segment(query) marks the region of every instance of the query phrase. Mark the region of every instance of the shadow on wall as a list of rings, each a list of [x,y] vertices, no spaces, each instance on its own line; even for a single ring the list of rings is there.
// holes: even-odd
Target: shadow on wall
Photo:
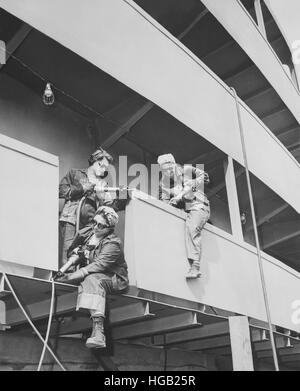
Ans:
[[[53,106],[45,106],[42,101],[42,97],[35,93],[25,86],[2,72],[0,75],[1,88],[0,93],[0,115],[1,125],[0,132],[8,136],[57,156],[59,156],[60,172],[60,178],[72,167],[79,168],[87,166],[87,158],[93,150],[93,146],[88,136],[87,129],[90,123],[88,119],[56,102]]]

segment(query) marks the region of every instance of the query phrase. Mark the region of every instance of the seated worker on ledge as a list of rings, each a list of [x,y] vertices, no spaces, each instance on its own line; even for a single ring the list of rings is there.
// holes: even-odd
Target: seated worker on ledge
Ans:
[[[101,192],[101,188],[107,185],[105,179],[108,174],[108,170],[113,161],[113,157],[100,147],[88,158],[89,167],[86,169],[71,169],[62,179],[59,186],[59,198],[65,199],[65,203],[59,221],[62,246],[61,263],[64,264],[67,262],[67,256],[68,250],[75,237],[76,229],[81,229],[88,225],[92,220],[99,206],[105,205],[113,207],[114,202],[108,193]],[[79,223],[79,227],[75,226]]]
[[[187,213],[185,227],[185,243],[187,255],[190,267],[186,276],[187,279],[195,279],[201,277],[200,268],[200,262],[202,249],[201,238],[201,233],[203,228],[210,216],[210,204],[203,190],[204,184],[209,182],[208,174],[202,170],[189,165],[181,166],[175,162],[175,157],[171,154],[166,154],[158,157],[158,163],[162,171],[162,176],[159,188],[159,199],[183,210]]]
[[[87,348],[106,348],[106,342],[104,332],[104,322],[106,297],[107,293],[120,293],[124,291],[128,288],[128,277],[127,266],[121,246],[121,240],[114,233],[114,228],[118,221],[118,214],[111,208],[106,206],[102,206],[97,210],[94,220],[94,226],[82,229],[76,237],[70,248],[69,253],[70,257],[76,255],[87,264],[73,273],[65,274],[55,281],[77,285],[80,284],[77,301],[77,309],[89,309],[93,323],[93,329],[91,337],[87,339],[86,344]]]

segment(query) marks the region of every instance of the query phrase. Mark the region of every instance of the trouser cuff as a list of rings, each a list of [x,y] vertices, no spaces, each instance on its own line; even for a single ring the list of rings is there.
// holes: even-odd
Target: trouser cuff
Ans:
[[[98,315],[99,316],[105,316],[105,303],[106,299],[105,297],[98,294],[84,293],[80,293],[78,296],[76,310],[82,309],[86,309],[90,310],[92,316],[93,316],[92,311]]]

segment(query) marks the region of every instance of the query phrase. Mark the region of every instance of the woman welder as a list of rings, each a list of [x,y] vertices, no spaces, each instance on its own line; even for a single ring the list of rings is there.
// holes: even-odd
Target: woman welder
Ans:
[[[114,228],[118,221],[118,215],[112,208],[105,206],[101,206],[95,214],[93,227],[89,226],[81,230],[70,247],[69,252],[69,256],[73,256],[82,248],[87,264],[75,272],[64,275],[56,281],[73,284],[80,284],[77,302],[77,310],[82,309],[86,309],[90,311],[91,316],[93,323],[93,329],[91,337],[87,339],[86,344],[87,348],[105,348],[106,344],[104,332],[105,303],[107,293],[119,293],[125,290],[128,286],[128,278],[127,265],[125,261],[120,238],[114,234]]]
[[[71,169],[62,179],[59,186],[59,198],[66,200],[59,220],[61,239],[61,264],[67,263],[67,254],[70,246],[75,237],[76,231],[76,221],[79,213],[79,230],[89,224],[93,218],[98,207],[103,205],[110,206],[114,208],[115,204],[115,200],[111,197],[110,193],[105,193],[100,190],[107,185],[106,178],[108,174],[109,167],[113,162],[113,157],[100,147],[88,158],[89,167],[85,169]],[[80,201],[84,196],[84,200],[79,210]]]

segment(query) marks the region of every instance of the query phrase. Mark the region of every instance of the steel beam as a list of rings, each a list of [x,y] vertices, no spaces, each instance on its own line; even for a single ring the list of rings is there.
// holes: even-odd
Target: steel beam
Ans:
[[[229,326],[227,321],[223,322],[213,323],[212,324],[204,325],[201,327],[189,330],[185,330],[171,333],[166,335],[164,340],[155,337],[154,342],[155,345],[177,345],[182,343],[186,343],[193,340],[192,345],[197,340],[202,340],[208,338],[219,336],[224,336],[229,333]]]
[[[264,121],[278,114],[283,113],[287,111],[289,111],[287,107],[282,105],[283,106],[281,106],[266,113],[261,116],[260,117],[261,120]]]
[[[148,318],[152,318],[156,314],[150,313],[149,306],[148,302],[139,301],[139,302],[127,305],[121,307],[117,307],[110,310],[109,315],[110,322],[113,324],[117,324],[130,321],[137,321]]]
[[[114,340],[123,339],[136,338],[145,336],[158,334],[170,332],[176,330],[193,327],[198,327],[202,324],[198,322],[198,318],[196,313],[191,311],[185,311],[179,314],[155,319],[137,323],[134,327],[132,325],[128,325],[117,327],[113,329],[112,334]]]
[[[6,296],[11,294],[11,292],[9,290],[5,289],[5,281],[3,275],[0,275],[0,298],[2,298]]]
[[[132,127],[140,120],[155,106],[153,102],[148,101],[145,105],[138,110],[127,122],[119,127],[115,130],[113,132],[109,137],[102,142],[102,146],[107,149],[109,148],[116,142],[124,135],[129,132]],[[178,40],[182,40],[209,11],[206,9],[200,13],[193,21],[182,33],[177,36]]]
[[[248,104],[249,104],[249,102],[266,94],[270,92],[270,91],[274,91],[273,87],[269,86],[271,87],[265,87],[259,90],[254,91],[254,92],[240,98],[242,99],[242,100]]]
[[[280,139],[286,136],[290,133],[292,133],[296,131],[300,131],[300,129],[299,125],[291,125],[293,126],[289,126],[280,130],[275,134],[278,139]]]
[[[33,28],[24,23],[21,26],[7,44],[6,47],[7,52],[6,55],[6,62],[22,43],[26,38]],[[0,70],[6,65],[4,64],[0,64]]]
[[[229,329],[227,326],[227,333],[223,335],[209,335],[200,339],[193,341],[185,342],[176,344],[175,347],[182,349],[190,350],[195,351],[210,350],[223,347],[230,347],[230,342]],[[255,329],[251,329],[250,334],[251,332],[251,341],[256,343],[264,341],[261,330]],[[203,328],[210,327],[208,326],[203,326]],[[201,328],[199,331],[203,330]]]
[[[265,250],[289,240],[294,238],[300,236],[300,231],[298,228],[298,230],[291,232],[287,234],[278,234],[278,238],[269,241],[263,245],[263,250]]]
[[[0,300],[0,331],[5,331],[5,330],[10,328],[11,327],[7,325],[6,314],[6,304],[5,302]]]
[[[76,306],[77,298],[77,292],[74,292],[63,295],[57,297],[57,304],[55,312],[56,315],[75,310]],[[45,300],[41,301],[30,304],[26,306],[26,309],[31,318],[34,320],[45,318],[49,315],[50,303],[50,298]],[[25,316],[19,308],[15,308],[13,309],[7,310],[7,323],[10,325],[15,325],[24,323],[26,320]]]
[[[193,158],[186,163],[187,164],[197,164],[195,163],[202,164],[209,164],[222,159],[224,158],[224,153],[221,151],[217,149],[215,149],[211,151],[210,152],[199,155]]]
[[[105,140],[102,143],[103,148],[107,149],[109,148],[116,142],[125,134],[130,131],[131,128],[139,121],[154,107],[154,103],[153,103],[149,101],[138,110],[131,118],[118,128]]]
[[[199,22],[201,19],[209,13],[208,9],[205,8],[193,21],[184,31],[177,36],[178,41],[179,40],[182,40]]]
[[[213,188],[207,191],[207,196],[210,197],[214,196],[217,193],[226,187],[226,182],[225,180]],[[245,168],[243,167],[236,171],[235,174],[235,179],[238,179],[244,172],[245,174]]]
[[[224,168],[226,187],[227,191],[227,195],[229,210],[232,234],[235,238],[241,242],[243,241],[243,235],[240,210],[238,196],[236,180],[234,166],[232,158],[228,156],[227,160],[224,161]]]
[[[287,338],[286,337],[282,337],[276,341],[276,345],[279,350],[279,356],[282,357],[287,356],[300,355],[300,344],[294,345],[290,347],[286,347],[287,341],[286,343]],[[265,358],[272,357],[272,354],[270,344],[269,347],[265,346],[259,346],[260,350],[258,350],[256,354],[258,358]]]
[[[206,350],[206,353],[215,355],[216,356],[231,356],[231,348],[229,347],[221,347],[216,349]]]
[[[266,214],[262,217],[258,219],[257,224],[258,227],[273,218],[286,209],[290,206],[289,204],[285,204],[281,206],[270,212]],[[253,225],[247,227],[246,232],[247,232],[253,229]]]
[[[150,313],[149,308],[149,304],[145,302],[139,302],[131,304],[114,308],[109,311],[109,325],[118,325],[125,322],[133,322],[143,320],[154,317],[155,315]],[[91,328],[92,324],[90,318],[85,316],[81,316],[73,317],[72,315],[64,317],[62,325],[61,324],[59,335],[81,333]],[[134,328],[135,326],[131,325],[130,327]]]

